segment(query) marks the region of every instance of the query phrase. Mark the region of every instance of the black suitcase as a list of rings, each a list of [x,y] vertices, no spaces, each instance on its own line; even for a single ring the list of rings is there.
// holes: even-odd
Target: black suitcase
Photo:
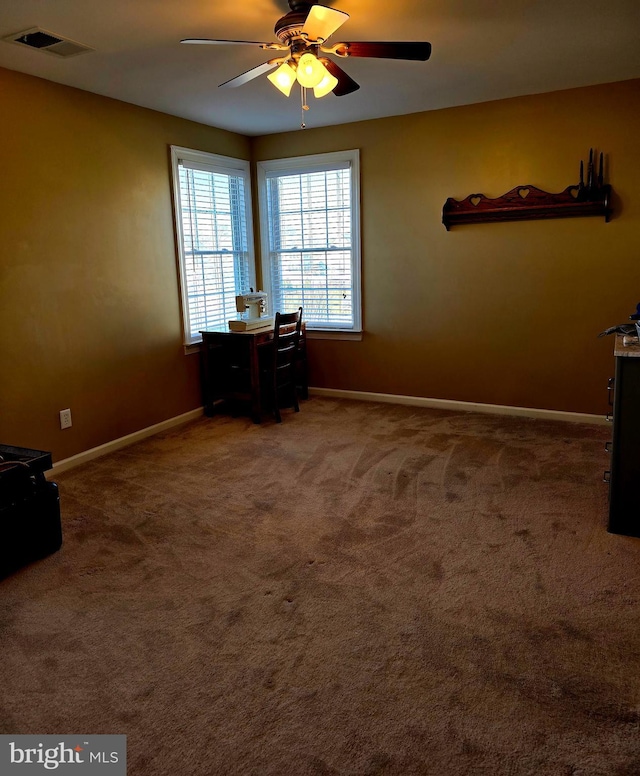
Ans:
[[[55,552],[62,546],[62,535],[58,487],[56,483],[47,481],[43,473],[52,466],[51,455],[43,451],[0,445],[0,578],[5,577],[25,565]]]

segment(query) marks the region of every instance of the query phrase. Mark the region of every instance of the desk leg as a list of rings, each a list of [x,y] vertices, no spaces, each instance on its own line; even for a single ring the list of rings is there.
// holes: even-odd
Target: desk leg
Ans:
[[[200,350],[201,366],[201,387],[204,410],[204,414],[209,417],[214,416],[214,411],[211,382],[210,370],[211,366],[210,361],[210,356],[209,345],[204,339]]]
[[[251,416],[254,423],[260,423],[262,415],[261,393],[260,386],[260,375],[258,357],[258,350],[255,337],[250,337],[250,351],[249,355],[250,359],[251,404]]]
[[[306,344],[306,336],[305,339],[301,341],[297,355],[296,372],[296,389],[299,388],[300,396],[303,400],[307,400],[309,397],[308,382],[308,368]]]

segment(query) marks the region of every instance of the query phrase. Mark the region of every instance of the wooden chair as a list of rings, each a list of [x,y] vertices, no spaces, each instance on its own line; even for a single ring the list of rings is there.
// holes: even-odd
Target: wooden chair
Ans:
[[[282,421],[280,411],[281,398],[285,393],[291,402],[289,406],[293,406],[295,411],[299,413],[299,407],[297,395],[297,370],[298,354],[302,322],[302,306],[296,312],[285,314],[277,312],[275,318],[272,357],[265,376],[265,381],[269,391],[275,417],[278,423]]]

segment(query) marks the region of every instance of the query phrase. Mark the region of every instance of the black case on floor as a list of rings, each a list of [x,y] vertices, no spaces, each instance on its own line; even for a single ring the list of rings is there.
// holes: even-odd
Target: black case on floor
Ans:
[[[56,483],[47,481],[43,473],[52,467],[51,454],[43,451],[0,445],[0,578],[5,577],[26,564],[45,557],[59,549],[62,543],[62,536],[58,487]]]

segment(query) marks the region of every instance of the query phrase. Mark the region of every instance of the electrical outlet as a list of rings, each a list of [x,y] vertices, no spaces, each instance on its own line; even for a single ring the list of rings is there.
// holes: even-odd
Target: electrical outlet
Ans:
[[[70,428],[72,426],[71,411],[69,408],[60,411],[59,416],[60,414],[60,425],[61,429]]]

